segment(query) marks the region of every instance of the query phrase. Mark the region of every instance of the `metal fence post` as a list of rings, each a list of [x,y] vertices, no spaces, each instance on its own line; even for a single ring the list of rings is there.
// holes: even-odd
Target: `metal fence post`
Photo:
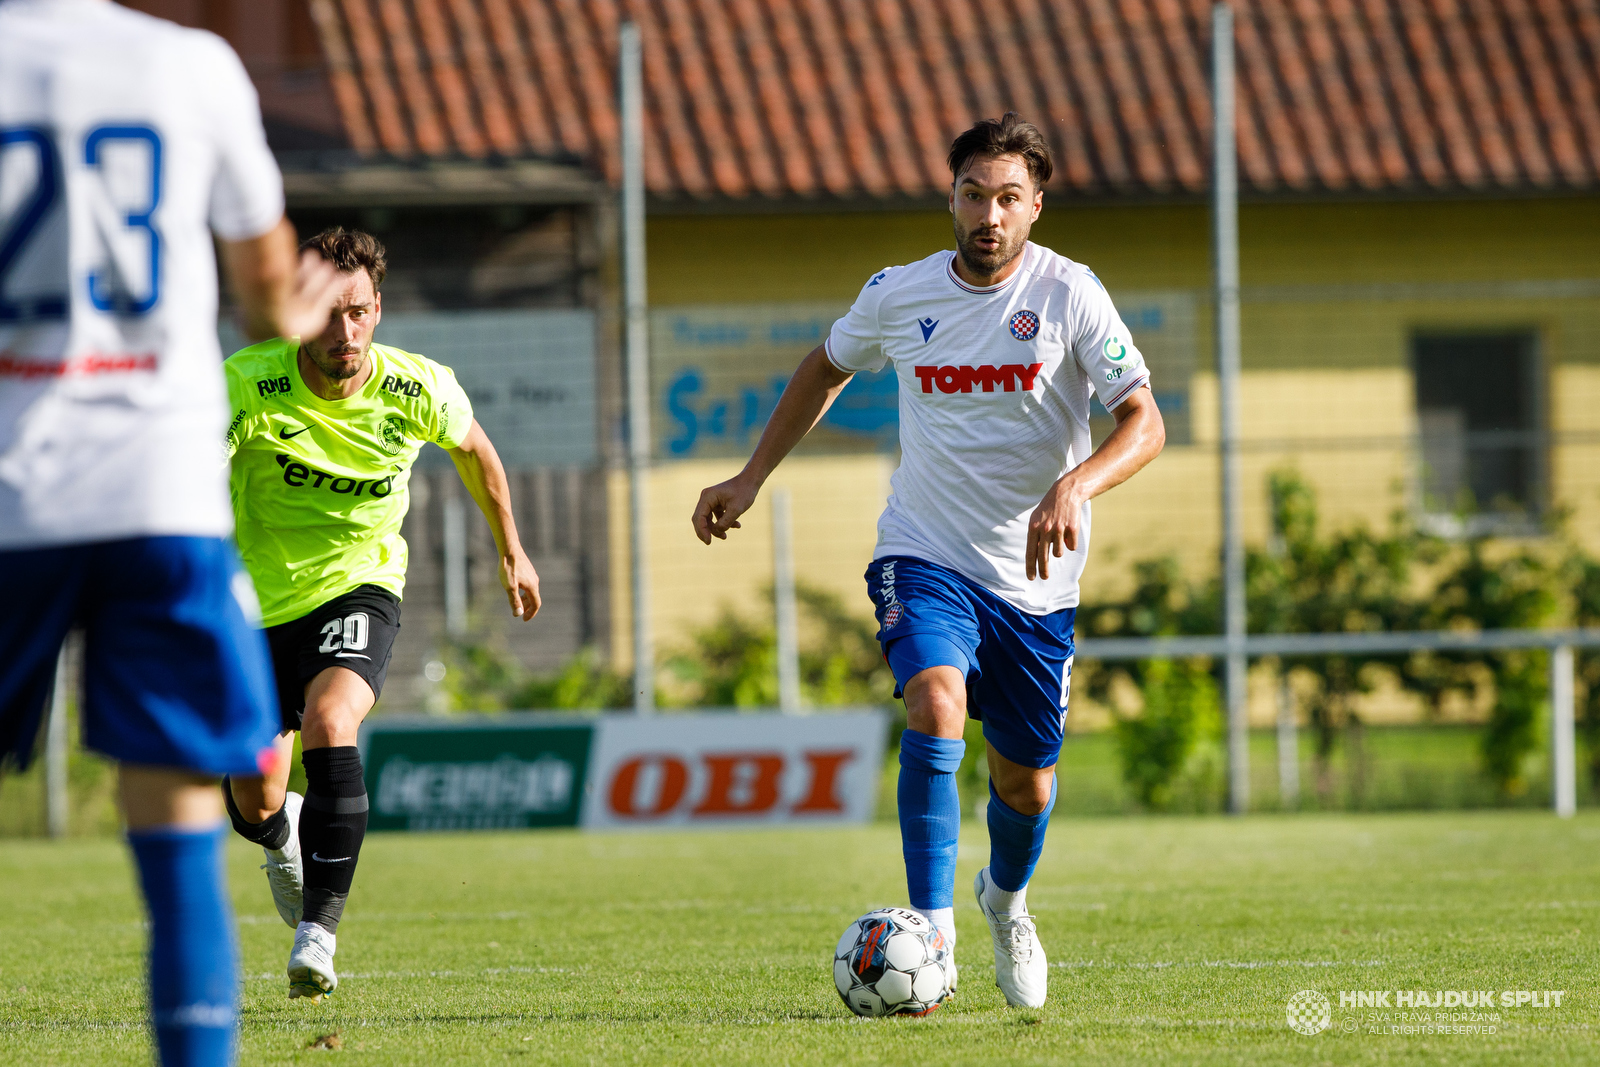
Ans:
[[[627,21],[621,26],[619,45],[619,84],[621,131],[623,254],[631,533],[631,564],[633,569],[634,707],[639,715],[654,713],[654,656],[649,579],[648,484],[650,451],[648,326],[645,250],[645,197],[642,146],[643,123],[642,42],[637,24]]]
[[[1559,817],[1566,818],[1575,815],[1576,801],[1575,731],[1575,660],[1573,646],[1559,645],[1551,648],[1549,688],[1551,707],[1552,786],[1554,811]]]
[[[1293,689],[1288,671],[1280,668],[1277,725],[1277,746],[1280,806],[1288,811],[1298,807],[1300,783],[1299,775],[1297,724]]]
[[[1247,701],[1246,614],[1239,458],[1238,451],[1240,350],[1239,269],[1235,116],[1233,14],[1227,3],[1216,3],[1212,11],[1213,193],[1213,256],[1215,296],[1215,335],[1220,399],[1221,499],[1223,538],[1224,629],[1228,641],[1225,675],[1228,743],[1229,811],[1236,814],[1246,811],[1249,804],[1249,767]]]
[[[69,678],[68,663],[70,640],[65,642],[59,651],[46,735],[45,771],[47,822],[49,837],[57,839],[65,837],[69,830],[68,751],[67,691]]]
[[[791,501],[789,490],[783,487],[773,489],[772,506],[777,669],[780,709],[786,714],[800,714],[801,706],[797,612],[793,552]]]
[[[453,639],[461,639],[466,635],[468,600],[467,577],[466,515],[464,506],[457,489],[452,485],[446,491],[442,506],[443,529],[444,577],[446,633]]]

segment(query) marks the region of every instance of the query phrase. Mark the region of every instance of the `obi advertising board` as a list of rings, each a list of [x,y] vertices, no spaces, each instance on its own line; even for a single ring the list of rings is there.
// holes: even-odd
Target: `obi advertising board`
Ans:
[[[887,733],[887,716],[879,709],[860,709],[841,714],[802,716],[720,713],[651,716],[611,715],[587,717],[518,713],[456,719],[380,717],[363,724],[360,738],[374,830],[449,830],[580,826],[592,829],[686,828],[767,825],[832,825],[871,819]]]

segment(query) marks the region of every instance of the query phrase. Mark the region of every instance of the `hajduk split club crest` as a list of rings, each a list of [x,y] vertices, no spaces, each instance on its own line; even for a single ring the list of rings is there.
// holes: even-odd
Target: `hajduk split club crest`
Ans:
[[[1026,342],[1035,339],[1039,329],[1039,316],[1031,310],[1021,310],[1012,315],[1009,321],[1010,334],[1018,340]]]

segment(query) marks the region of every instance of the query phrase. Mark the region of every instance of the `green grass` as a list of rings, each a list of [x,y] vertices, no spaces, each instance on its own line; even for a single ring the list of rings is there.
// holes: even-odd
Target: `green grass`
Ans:
[[[290,935],[275,916],[253,850],[236,841],[229,852],[246,972],[241,1062],[389,1064],[1280,1063],[1600,1063],[1595,980],[1600,909],[1600,815],[1563,823],[1537,812],[1056,820],[1030,899],[1054,966],[1049,1005],[1038,1011],[1008,1010],[994,987],[985,930],[965,890],[987,850],[982,826],[966,824],[958,887],[960,996],[927,1020],[854,1021],[839,1004],[828,976],[831,946],[848,921],[874,904],[904,902],[896,830],[883,824],[842,831],[611,836],[548,833],[372,837],[368,842],[340,940],[341,990],[321,1007],[286,999],[282,972]],[[0,842],[0,882],[8,891],[0,923],[0,1063],[149,1064],[140,979],[143,928],[125,853],[114,840]],[[1563,1007],[1503,1009],[1495,1036],[1401,1037],[1343,1033],[1339,989],[1565,989]],[[1285,1028],[1284,1003],[1304,987],[1334,999],[1335,1028],[1309,1039]],[[338,1031],[342,1052],[309,1051],[315,1037]]]

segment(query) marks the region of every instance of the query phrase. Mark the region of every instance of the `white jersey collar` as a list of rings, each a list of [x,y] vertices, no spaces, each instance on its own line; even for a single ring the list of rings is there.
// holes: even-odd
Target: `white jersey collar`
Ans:
[[[1019,257],[1022,261],[1010,277],[995,285],[987,287],[975,287],[962,280],[956,271],[954,265],[958,252],[950,252],[946,264],[946,273],[950,281],[963,292],[981,295],[989,295],[1002,291],[1013,283],[1027,269],[1027,260],[1032,250],[1032,242],[1027,242]]]

